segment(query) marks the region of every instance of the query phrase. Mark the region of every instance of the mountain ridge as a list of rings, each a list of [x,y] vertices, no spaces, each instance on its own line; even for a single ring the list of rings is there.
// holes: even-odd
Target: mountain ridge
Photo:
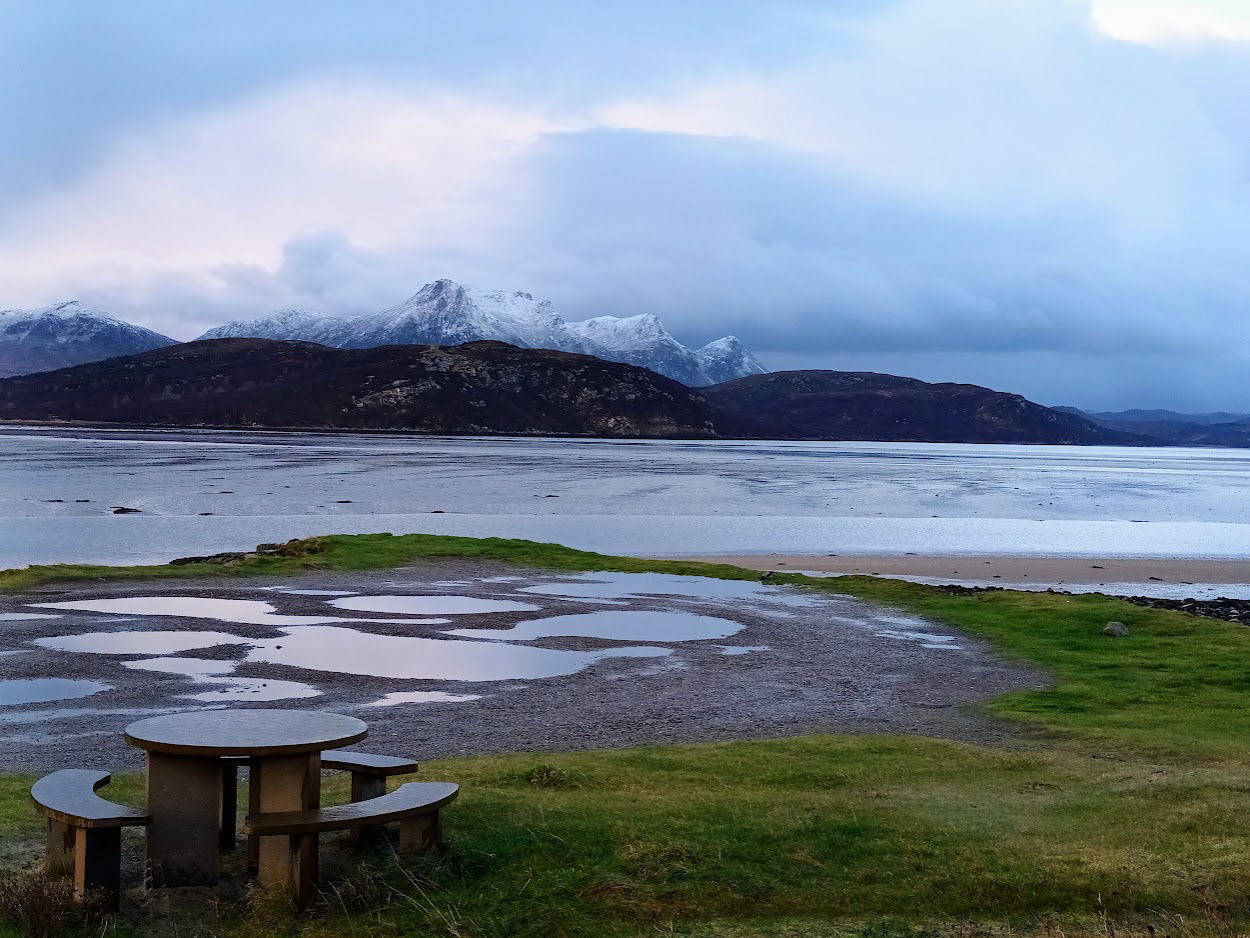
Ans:
[[[476,340],[492,340],[529,348],[542,348],[592,355],[606,360],[642,366],[693,387],[767,371],[735,336],[726,336],[693,351],[674,338],[653,313],[629,317],[598,317],[578,322],[565,321],[550,302],[521,291],[485,290],[442,279],[425,284],[416,295],[378,312],[355,315],[335,315],[306,310],[283,310],[251,320],[236,320],[206,331],[198,339],[242,337],[312,341],[338,348],[360,348],[399,344],[457,345]]]

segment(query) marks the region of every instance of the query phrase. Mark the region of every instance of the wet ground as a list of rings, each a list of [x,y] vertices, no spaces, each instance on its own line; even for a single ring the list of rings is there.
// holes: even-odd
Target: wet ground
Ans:
[[[370,722],[371,734],[363,749],[428,758],[469,753],[595,748],[644,743],[764,737],[811,731],[907,732],[975,740],[999,739],[1008,731],[967,705],[1007,690],[1045,686],[1043,674],[996,658],[984,644],[946,628],[856,600],[755,583],[643,574],[553,574],[479,562],[442,561],[396,570],[221,581],[199,579],[49,588],[0,596],[0,769],[37,771],[66,766],[134,767],[141,759],[118,735],[128,722],[162,712],[224,706],[288,706],[350,712]]]

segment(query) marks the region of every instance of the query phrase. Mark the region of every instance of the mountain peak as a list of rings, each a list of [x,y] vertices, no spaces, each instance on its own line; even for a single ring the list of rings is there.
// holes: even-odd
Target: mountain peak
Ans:
[[[452,346],[474,341],[495,340],[522,347],[575,352],[647,368],[691,386],[704,385],[765,370],[735,338],[727,337],[693,352],[674,338],[655,314],[645,313],[627,317],[604,316],[573,323],[565,322],[550,301],[537,299],[529,292],[486,289],[443,278],[427,283],[405,301],[374,314],[346,317],[284,310],[251,322],[232,322],[205,333],[202,338],[242,337],[304,340],[341,348],[359,348],[403,344],[428,344]]]
[[[150,330],[121,320],[103,311],[89,307],[76,300],[69,301],[35,310],[11,310],[0,313],[0,377],[34,373],[141,352],[174,344],[174,340]]]

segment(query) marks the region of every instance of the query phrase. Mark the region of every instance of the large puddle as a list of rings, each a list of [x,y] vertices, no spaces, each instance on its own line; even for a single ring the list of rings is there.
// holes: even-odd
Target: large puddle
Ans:
[[[197,684],[207,685],[210,689],[194,693],[177,695],[183,698],[207,702],[261,702],[307,698],[321,695],[321,691],[305,683],[265,678],[238,677],[233,674],[239,663],[212,659],[165,657],[126,662],[125,668],[167,673],[190,677]]]
[[[117,655],[141,654],[148,655],[163,655],[224,645],[248,643],[248,639],[228,633],[209,631],[129,631],[99,632],[41,638],[34,640],[33,644],[52,650]]]
[[[204,619],[237,624],[265,625],[279,627],[290,625],[312,625],[356,621],[400,621],[396,620],[365,620],[340,617],[278,614],[274,605],[266,601],[179,596],[141,596],[92,600],[31,604],[39,608],[51,608],[77,611]],[[442,624],[431,620],[430,624]],[[410,623],[414,620],[401,620]]]
[[[0,680],[0,706],[6,706],[83,698],[110,689],[110,685],[98,681],[55,678]]]
[[[436,595],[372,595],[329,600],[330,605],[347,610],[382,613],[433,616],[481,614],[538,611],[541,607],[522,602],[488,599],[466,596]]]
[[[725,580],[690,576],[644,573],[593,573],[568,575],[559,582],[545,583],[520,588],[518,592],[569,598],[587,598],[603,600],[627,600],[656,596],[679,600],[706,602],[728,602],[739,601],[788,606],[807,606],[812,600],[798,592],[766,586],[756,581],[740,580]]]
[[[504,640],[525,641],[549,637],[579,637],[621,641],[656,642],[679,642],[726,638],[743,629],[742,623],[727,619],[685,612],[605,610],[582,614],[567,615],[524,621],[509,629],[464,629],[446,630],[445,634],[465,637]]]
[[[256,642],[245,660],[323,671],[387,678],[477,682],[545,678],[571,675],[606,657],[660,657],[672,654],[669,648],[632,647],[586,652],[557,650],[495,642],[476,642],[374,634],[341,627],[308,626],[285,629],[284,638]]]

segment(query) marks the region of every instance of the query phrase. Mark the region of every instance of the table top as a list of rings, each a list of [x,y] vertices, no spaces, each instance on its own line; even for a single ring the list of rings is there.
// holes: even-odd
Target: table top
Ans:
[[[308,753],[346,746],[364,739],[368,732],[367,725],[359,719],[329,712],[282,709],[225,709],[172,714],[140,720],[126,727],[124,737],[129,744],[151,752],[195,756],[217,757],[227,755],[261,756]]]

